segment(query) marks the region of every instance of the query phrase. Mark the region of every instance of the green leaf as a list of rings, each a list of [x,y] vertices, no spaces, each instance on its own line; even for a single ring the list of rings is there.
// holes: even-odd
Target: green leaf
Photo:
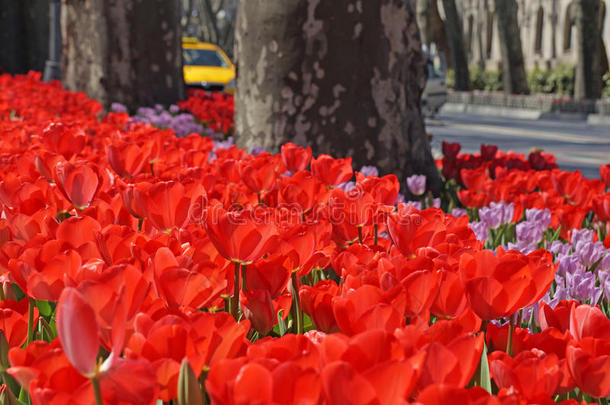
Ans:
[[[483,349],[481,357],[480,368],[480,377],[479,386],[486,390],[491,394],[492,393],[492,389],[490,376],[489,365],[487,355],[488,354],[486,344],[484,343]]]
[[[53,313],[53,309],[51,305],[48,301],[35,300],[36,307],[39,309],[40,314],[44,316],[45,317],[49,317]]]
[[[277,315],[279,330],[279,335],[281,336],[285,335],[287,330],[287,326],[286,323],[282,317],[282,313],[284,310],[285,309],[281,309],[278,313]]]
[[[559,239],[559,237],[561,230],[561,225],[559,225],[557,229],[549,241],[551,243]]]

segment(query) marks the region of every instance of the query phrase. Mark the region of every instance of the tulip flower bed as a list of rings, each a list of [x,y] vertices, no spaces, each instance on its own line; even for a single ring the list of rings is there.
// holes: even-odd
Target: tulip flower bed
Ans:
[[[0,77],[0,283],[0,404],[397,404],[607,404],[610,393],[610,192],[610,165],[600,168],[601,181],[558,170],[552,157],[540,152],[527,158],[483,145],[481,155],[461,155],[457,144],[446,144],[438,165],[447,180],[440,201],[425,193],[425,178],[414,176],[405,184],[417,201],[402,202],[399,179],[392,175],[379,177],[371,166],[354,173],[350,159],[311,155],[311,149],[285,144],[278,156],[263,152],[255,155],[196,133],[183,137],[116,112],[104,115],[98,102],[40,81],[38,74]],[[204,108],[191,98],[179,108]],[[229,128],[225,119],[217,128]]]

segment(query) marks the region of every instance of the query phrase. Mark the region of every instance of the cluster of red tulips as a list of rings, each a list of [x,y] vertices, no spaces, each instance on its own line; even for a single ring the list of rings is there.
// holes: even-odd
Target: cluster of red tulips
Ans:
[[[202,90],[192,89],[188,89],[188,99],[178,103],[180,108],[194,115],[196,119],[215,132],[230,135],[234,132],[234,99],[232,95],[221,93],[210,93]]]
[[[610,392],[610,322],[603,307],[567,300],[549,306],[540,300],[555,287],[557,263],[552,252],[541,247],[528,254],[495,246],[488,250],[471,229],[468,215],[456,217],[433,207],[422,210],[397,201],[401,185],[394,175],[380,177],[353,172],[351,160],[322,155],[312,158],[311,149],[287,143],[277,155],[264,152],[254,156],[236,147],[218,148],[213,140],[195,133],[183,139],[144,123],[130,123],[127,113],[100,114],[100,104],[30,76],[0,76],[0,376],[0,403],[7,404],[380,404],[551,404],[607,403]],[[525,207],[551,208],[554,229],[607,226],[609,179],[604,167],[604,180],[587,180],[556,170],[531,173],[497,164],[492,178],[487,164],[460,171],[466,188],[459,193],[466,207],[504,200]],[[584,213],[588,220],[570,220],[567,205]],[[526,320],[522,309],[534,306],[539,310]]]
[[[521,218],[524,210],[532,208],[541,209],[548,208],[552,214],[551,227],[555,229],[560,228],[562,237],[568,240],[570,230],[580,228],[589,213],[593,212],[600,223],[600,235],[609,235],[607,224],[610,220],[610,194],[605,192],[610,183],[610,164],[600,167],[600,179],[590,179],[583,177],[579,171],[572,172],[556,170],[540,169],[534,167],[556,167],[554,157],[543,152],[533,152],[528,159],[530,163],[536,158],[547,163],[539,166],[528,164],[524,157],[514,154],[506,161],[506,157],[512,155],[500,153],[495,146],[481,145],[481,154],[471,155],[459,155],[459,144],[444,143],[443,148],[442,170],[464,161],[475,162],[467,168],[463,167],[460,171],[459,182],[464,186],[457,194],[462,205],[469,208],[480,208],[499,201],[512,202],[515,206],[515,218]]]

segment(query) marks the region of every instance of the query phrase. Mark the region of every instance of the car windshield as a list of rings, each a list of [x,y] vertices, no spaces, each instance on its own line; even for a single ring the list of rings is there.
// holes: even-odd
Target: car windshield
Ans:
[[[224,58],[215,50],[191,49],[183,49],[183,61],[184,65],[194,66],[203,66],[224,67],[228,67],[228,65]]]

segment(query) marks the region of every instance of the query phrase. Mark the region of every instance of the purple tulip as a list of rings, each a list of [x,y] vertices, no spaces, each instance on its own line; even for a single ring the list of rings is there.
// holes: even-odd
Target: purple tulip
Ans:
[[[406,180],[409,191],[414,195],[417,196],[423,195],[426,190],[426,175],[413,175],[409,177]]]
[[[579,241],[577,244],[573,245],[574,250],[580,259],[581,263],[588,267],[592,265],[604,256],[606,250],[604,246],[601,242],[587,242]]]
[[[559,263],[556,274],[560,276],[565,278],[567,274],[573,274],[577,272],[581,272],[585,271],[585,267],[582,265],[578,256],[574,254],[570,255],[567,255],[562,258]]]
[[[233,137],[229,137],[224,141],[218,141],[214,142],[214,146],[213,151],[215,151],[219,149],[227,149],[231,148],[234,144],[234,140]]]
[[[180,107],[177,106],[177,105],[172,104],[169,108],[170,113],[175,114],[176,114],[180,111]]]
[[[535,209],[526,209],[526,222],[532,222],[537,223],[542,230],[543,230],[549,227],[551,220],[551,211],[548,209],[541,210]]]
[[[450,214],[457,218],[467,215],[467,211],[465,209],[459,208],[453,208]]]
[[[261,146],[253,146],[250,153],[255,156],[256,156],[266,151],[265,147]]]
[[[121,113],[127,113],[128,111],[126,106],[120,103],[116,102],[115,102],[111,104],[110,109],[112,112]]]
[[[596,284],[597,278],[593,273],[582,271],[571,274],[566,274],[566,284],[571,297],[581,302],[587,302],[591,305],[596,305],[603,292]]]
[[[544,228],[543,228],[541,223],[533,222],[528,220],[520,223],[516,225],[516,235],[518,243],[528,245],[535,245],[541,241],[542,241]]]
[[[337,188],[340,188],[346,191],[346,192],[351,190],[355,188],[356,187],[356,183],[352,181],[347,181],[349,182],[340,183],[342,184],[337,185]]]
[[[478,222],[474,221],[476,222],[471,222],[470,221],[469,226],[474,233],[478,241],[484,242],[488,239],[489,231],[487,223],[482,221]]]
[[[556,260],[563,256],[568,255],[571,247],[569,244],[564,243],[561,241],[553,241],[548,249],[550,252],[556,255]]]
[[[573,229],[572,232],[570,243],[575,246],[576,245],[580,242],[593,242],[594,240],[594,231],[591,229],[582,228],[584,229]]]
[[[379,172],[376,166],[368,165],[370,166],[364,166],[360,169],[360,173],[366,177],[371,176],[379,176]]]
[[[417,201],[408,201],[404,204],[409,205],[411,205],[412,206],[418,210],[422,210],[422,206],[421,202]]]
[[[503,225],[511,222],[514,214],[514,205],[511,203],[507,205],[503,202],[496,203],[492,202],[488,207],[484,207],[479,210],[479,216],[481,220],[487,224],[490,229],[495,229]]]

